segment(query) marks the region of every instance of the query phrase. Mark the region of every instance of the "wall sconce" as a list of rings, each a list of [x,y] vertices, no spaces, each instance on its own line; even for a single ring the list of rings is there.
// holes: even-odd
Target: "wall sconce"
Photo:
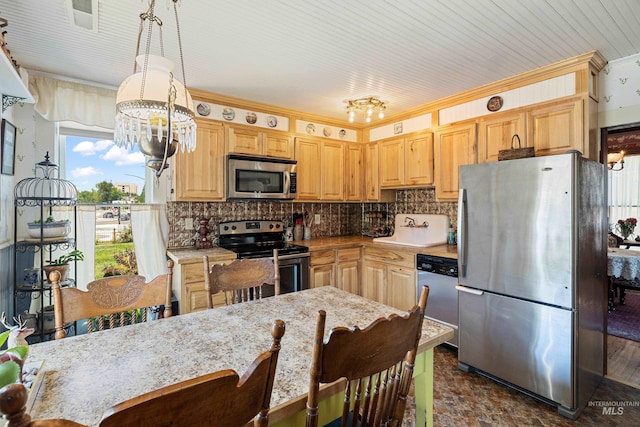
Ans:
[[[620,152],[608,153],[607,156],[608,169],[614,171],[619,171],[623,169],[624,165],[624,152],[622,149]],[[616,164],[618,166],[616,169]]]

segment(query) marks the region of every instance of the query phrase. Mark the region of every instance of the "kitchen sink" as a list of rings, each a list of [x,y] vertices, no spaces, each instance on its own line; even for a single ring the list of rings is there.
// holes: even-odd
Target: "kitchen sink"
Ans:
[[[397,214],[395,220],[395,227],[393,236],[374,238],[372,242],[384,243],[416,247],[426,247],[445,244],[449,225],[449,217],[445,215],[413,214]]]

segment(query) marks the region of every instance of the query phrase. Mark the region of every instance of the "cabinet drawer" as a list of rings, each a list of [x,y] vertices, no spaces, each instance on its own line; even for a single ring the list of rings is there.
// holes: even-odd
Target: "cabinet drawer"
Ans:
[[[332,248],[331,250],[315,251],[310,253],[310,265],[314,266],[315,265],[330,264],[335,262],[335,252]]]
[[[338,253],[337,256],[338,262],[350,261],[355,260],[359,260],[360,258],[360,247],[355,247],[357,248],[350,248],[338,249]]]
[[[364,258],[376,261],[389,263],[410,268],[415,268],[415,262],[416,254],[412,252],[407,252],[385,249],[366,247],[364,249]]]
[[[204,283],[204,263],[195,263],[193,264],[188,264],[183,267],[183,279],[186,284],[195,282]]]

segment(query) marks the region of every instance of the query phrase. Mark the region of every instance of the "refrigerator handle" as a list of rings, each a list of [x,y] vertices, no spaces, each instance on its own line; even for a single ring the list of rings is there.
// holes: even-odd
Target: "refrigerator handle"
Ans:
[[[465,277],[466,275],[467,256],[466,237],[466,200],[467,202],[466,191],[463,187],[459,189],[458,209],[457,222],[458,222],[457,233],[457,248],[459,277]]]
[[[482,295],[483,295],[484,292],[483,291],[465,287],[466,286],[458,285],[457,284],[456,288],[458,291],[467,293],[479,296]]]

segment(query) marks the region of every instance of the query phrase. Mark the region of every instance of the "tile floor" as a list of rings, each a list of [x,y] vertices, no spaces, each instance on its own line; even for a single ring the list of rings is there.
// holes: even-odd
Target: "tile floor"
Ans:
[[[638,405],[612,408],[616,411],[623,410],[620,415],[604,414],[602,406],[588,406],[575,422],[558,415],[557,409],[524,394],[477,374],[466,374],[457,368],[457,352],[445,346],[438,346],[434,353],[434,426],[440,427],[459,426],[499,427],[506,426],[623,426],[640,425],[640,390],[605,378],[590,400],[596,404],[611,401],[619,404]],[[409,418],[403,427],[409,427],[415,425],[415,417],[411,413]],[[408,408],[409,414],[413,408]]]

